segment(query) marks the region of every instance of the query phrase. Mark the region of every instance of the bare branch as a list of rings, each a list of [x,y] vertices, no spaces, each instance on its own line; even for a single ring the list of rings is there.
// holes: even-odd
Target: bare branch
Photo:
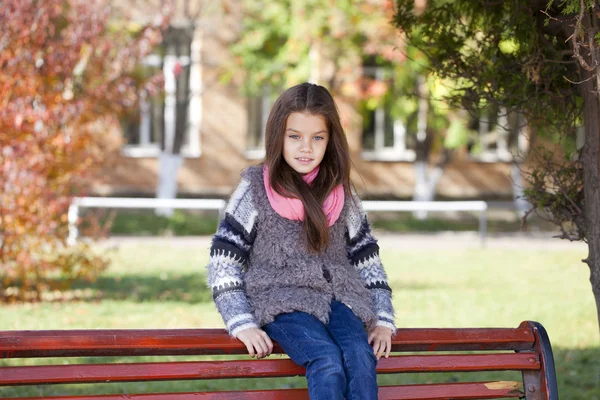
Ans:
[[[544,62],[559,64],[575,64],[578,62],[575,60],[569,61],[555,60],[544,58]]]
[[[586,79],[582,81],[578,82],[573,81],[569,79],[565,76],[563,74],[563,78],[569,82],[576,85],[584,83],[590,80],[594,77],[593,75]]]
[[[595,70],[598,65],[597,60],[594,60],[595,65],[591,66],[587,63],[581,55],[579,51],[580,44],[577,39],[579,33],[582,29],[582,24],[583,18],[585,14],[585,4],[584,0],[580,0],[580,12],[576,20],[575,26],[573,34],[569,37],[572,41],[573,49],[573,56],[579,61],[581,66],[586,70],[591,72]]]
[[[565,190],[564,187],[556,175],[552,170],[548,170],[550,171],[548,172],[557,186],[559,190],[571,204],[575,209],[578,215],[582,215],[583,211],[581,209],[573,200],[568,194]]]
[[[579,237],[572,235],[565,231],[564,231],[562,227],[561,228],[561,234],[552,236],[553,238],[566,239],[572,242],[575,241],[580,241],[581,239]]]
[[[541,12],[547,16],[548,18],[548,19],[560,22],[563,22],[558,19],[559,18],[553,17],[547,12],[548,11],[542,9],[542,10],[539,11]]]
[[[533,207],[528,210],[525,213],[522,217],[521,220],[520,229],[523,230],[526,228],[527,224],[527,220],[529,216],[530,215],[536,211],[536,209],[537,208]]]

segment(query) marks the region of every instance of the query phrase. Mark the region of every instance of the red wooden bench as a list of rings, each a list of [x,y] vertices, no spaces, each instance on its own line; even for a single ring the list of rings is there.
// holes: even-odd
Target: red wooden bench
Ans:
[[[537,322],[523,322],[516,328],[400,329],[393,343],[394,354],[378,362],[377,373],[382,374],[414,372],[521,371],[520,381],[461,382],[380,386],[380,399],[468,399],[523,398],[529,400],[558,399],[554,362],[550,343],[544,328]],[[216,355],[245,354],[246,350],[242,343],[229,337],[225,331],[217,329],[99,330],[0,331],[0,359],[19,358],[172,355]],[[40,365],[31,366],[11,365],[0,367],[0,391],[2,386],[145,381],[210,379],[252,377],[281,377],[303,375],[305,370],[288,359],[270,357],[262,360],[253,359],[216,361],[212,360],[131,363]],[[280,389],[274,390],[226,391],[206,393],[179,393],[129,394],[44,397],[44,399],[78,399],[101,400],[106,399],[175,400],[208,399],[283,400],[307,399],[307,391],[303,389]],[[282,353],[281,349],[276,346],[275,353]],[[24,397],[20,400],[43,397]]]

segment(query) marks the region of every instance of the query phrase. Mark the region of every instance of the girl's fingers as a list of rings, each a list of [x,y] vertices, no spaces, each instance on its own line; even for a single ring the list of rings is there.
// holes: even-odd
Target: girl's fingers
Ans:
[[[266,357],[271,354],[272,350],[272,345],[273,344],[269,345],[270,339],[265,333],[265,335],[261,334],[259,340],[260,338],[260,342],[263,352],[263,357]]]
[[[264,352],[264,357],[266,357],[270,355],[272,350],[271,349],[269,345],[268,341],[266,338],[262,338],[262,345],[263,343],[265,354]]]
[[[377,339],[376,338],[373,344],[373,347],[374,353],[377,357],[378,360],[380,356],[378,355],[381,344],[381,341]]]
[[[380,345],[377,355],[377,359],[380,359],[382,355],[383,355],[386,348],[386,343],[382,340],[379,341]]]
[[[270,355],[272,353],[273,349],[273,343],[271,339],[266,332],[262,331],[262,334],[268,350],[268,354],[266,355]]]
[[[265,357],[268,350],[263,338],[260,336],[256,338],[255,339],[255,347],[257,350],[258,354],[258,358],[262,358]]]
[[[254,352],[254,349],[252,343],[249,341],[245,341],[242,343],[244,343],[248,351],[249,354],[253,359],[255,354]]]
[[[388,339],[386,339],[386,343],[387,347],[385,357],[388,359],[391,351],[391,338]]]
[[[249,355],[253,358],[256,356],[258,358],[262,358],[267,356],[271,354],[273,347],[272,341],[268,335],[263,330],[256,328],[251,328],[241,331],[237,338],[244,343],[248,351]]]
[[[374,339],[374,335],[375,336],[373,332],[371,332],[368,337],[368,342],[370,345],[373,341]]]

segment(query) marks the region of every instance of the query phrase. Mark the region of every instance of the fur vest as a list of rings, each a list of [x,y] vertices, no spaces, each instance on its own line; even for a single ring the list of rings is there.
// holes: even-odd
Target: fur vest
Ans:
[[[348,258],[346,222],[349,207],[354,207],[352,200],[346,197],[340,217],[330,228],[329,247],[323,252],[318,254],[308,253],[302,231],[302,221],[293,221],[282,217],[274,211],[269,202],[264,186],[262,167],[253,166],[243,170],[242,175],[250,184],[253,199],[258,213],[256,237],[248,258],[248,264],[244,275],[244,279],[248,301],[259,326],[272,322],[278,314],[299,311],[311,314],[325,324],[329,322],[330,304],[334,299],[346,304],[365,325],[367,329],[373,328],[377,320],[371,295],[360,275]]]

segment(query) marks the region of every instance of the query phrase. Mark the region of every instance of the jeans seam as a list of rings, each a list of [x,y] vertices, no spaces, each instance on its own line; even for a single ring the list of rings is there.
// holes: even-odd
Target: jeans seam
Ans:
[[[353,393],[353,392],[350,388],[351,378],[355,377],[354,376],[352,372],[350,364],[347,360],[346,352],[342,350],[341,352],[343,357],[343,360],[347,370],[348,370],[347,377],[347,394],[349,399],[350,399],[354,398]]]
[[[351,367],[351,363],[348,362],[347,358],[347,354],[335,335],[331,335],[331,336],[336,344],[340,349],[342,354],[342,358],[344,363],[345,368],[347,371],[347,399],[354,399],[355,397],[353,391],[350,387],[350,382],[351,384],[350,377],[357,378],[353,373],[353,369]],[[374,354],[371,352],[371,358],[376,358]],[[352,311],[344,302],[339,302],[348,307],[351,312]],[[375,364],[377,364],[377,360],[376,362]],[[369,346],[370,348],[370,343]]]
[[[307,360],[307,363],[310,363],[312,360],[304,351],[301,347],[297,346],[294,341],[290,339],[290,338],[283,329],[280,328],[277,324],[273,324],[273,326],[279,330],[285,337],[287,341],[301,353],[302,353]]]

